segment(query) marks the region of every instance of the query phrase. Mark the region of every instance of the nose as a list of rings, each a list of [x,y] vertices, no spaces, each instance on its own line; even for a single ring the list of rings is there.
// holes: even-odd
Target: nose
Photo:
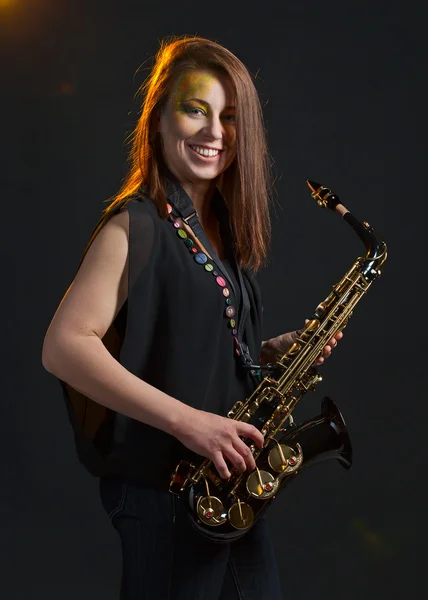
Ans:
[[[224,134],[224,127],[219,117],[215,115],[212,115],[207,124],[205,128],[207,135],[213,140],[217,140],[222,138]]]

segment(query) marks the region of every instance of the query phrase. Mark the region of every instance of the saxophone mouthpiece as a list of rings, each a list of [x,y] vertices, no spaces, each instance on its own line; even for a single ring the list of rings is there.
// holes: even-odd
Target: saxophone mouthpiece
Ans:
[[[335,212],[336,212],[342,217],[349,212],[343,205],[340,200],[338,196],[332,192],[329,188],[311,180],[307,179],[306,182],[311,191],[311,196],[317,201],[318,205],[324,208],[329,208]]]
[[[321,184],[314,182],[308,179],[307,178],[306,182],[311,190],[312,193],[314,194],[322,187]]]

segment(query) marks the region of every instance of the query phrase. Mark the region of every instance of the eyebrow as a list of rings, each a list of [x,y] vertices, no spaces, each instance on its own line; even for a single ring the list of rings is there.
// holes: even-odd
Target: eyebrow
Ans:
[[[206,101],[202,99],[198,98],[189,98],[185,100],[185,102],[194,101],[196,101],[207,106],[209,106],[209,103]],[[232,109],[235,110],[236,108],[235,106],[231,105],[224,107],[224,110],[228,110]]]

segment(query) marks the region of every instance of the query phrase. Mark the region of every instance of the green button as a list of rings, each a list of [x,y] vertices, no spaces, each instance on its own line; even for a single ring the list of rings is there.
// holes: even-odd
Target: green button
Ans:
[[[186,232],[182,229],[178,229],[177,234],[178,232],[178,234],[182,239],[186,239],[188,237]]]
[[[235,328],[236,324],[236,321],[234,319],[230,319],[229,324],[231,328]]]
[[[213,265],[209,263],[206,263],[204,267],[206,271],[210,272],[213,271]]]

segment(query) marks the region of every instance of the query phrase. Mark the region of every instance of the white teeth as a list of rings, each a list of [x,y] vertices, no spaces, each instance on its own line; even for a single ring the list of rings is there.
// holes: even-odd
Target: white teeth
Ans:
[[[211,157],[216,156],[219,154],[219,150],[209,149],[204,148],[196,146],[191,146],[191,148],[199,154],[200,154],[204,156],[209,156]]]

